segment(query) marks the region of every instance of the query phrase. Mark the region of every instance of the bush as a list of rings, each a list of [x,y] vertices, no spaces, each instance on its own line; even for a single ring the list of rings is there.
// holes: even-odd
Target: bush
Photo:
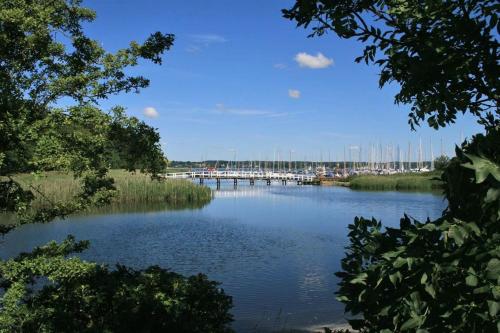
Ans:
[[[30,253],[21,255],[15,259],[0,263],[1,282],[6,291],[1,299],[0,332],[230,332],[232,299],[219,288],[217,283],[208,280],[206,276],[200,274],[186,278],[180,275],[155,266],[150,267],[145,270],[136,270],[119,265],[115,270],[110,270],[105,266],[87,262],[77,258],[66,258],[67,254],[81,251],[88,246],[88,242],[77,242],[71,237],[60,244],[53,242]]]
[[[436,170],[441,170],[441,171],[446,169],[450,162],[450,158],[445,155],[441,155],[434,160],[434,166]]]
[[[457,156],[453,158],[442,176],[445,192],[449,205],[440,218],[434,221],[419,222],[407,216],[401,219],[400,228],[382,228],[382,224],[374,219],[356,218],[353,225],[349,226],[350,244],[346,256],[342,261],[342,272],[336,273],[341,279],[338,300],[346,304],[346,311],[356,316],[350,323],[353,328],[366,332],[394,332],[405,331],[422,332],[495,332],[500,329],[499,319],[500,297],[500,149],[500,131],[498,127],[488,131],[487,135],[477,134],[470,143],[456,149]]]

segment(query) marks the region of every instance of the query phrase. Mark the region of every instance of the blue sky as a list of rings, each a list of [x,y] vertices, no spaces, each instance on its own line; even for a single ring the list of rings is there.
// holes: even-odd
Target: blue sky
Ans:
[[[209,1],[154,0],[130,1],[109,0],[99,1],[83,1],[85,5],[97,11],[97,20],[86,26],[86,33],[100,41],[109,52],[127,46],[130,40],[142,41],[154,31],[176,34],[176,40],[172,49],[164,55],[163,66],[157,66],[145,62],[130,71],[150,78],[152,85],[138,94],[122,94],[101,102],[105,109],[117,104],[126,107],[129,115],[136,116],[159,130],[166,155],[173,160],[232,159],[236,150],[238,159],[272,159],[275,151],[287,156],[292,149],[296,159],[335,159],[341,159],[344,147],[363,145],[365,153],[369,144],[400,144],[405,150],[410,140],[415,148],[420,137],[427,148],[431,139],[435,156],[439,152],[441,139],[448,154],[452,154],[455,143],[481,130],[471,117],[462,117],[451,127],[435,131],[424,124],[415,132],[411,132],[408,123],[408,106],[396,106],[392,100],[398,86],[378,87],[378,72],[377,67],[354,63],[354,58],[360,54],[362,45],[354,41],[340,40],[332,34],[319,38],[307,38],[308,31],[296,28],[294,23],[281,17],[280,9],[291,6],[292,1],[272,0],[244,1],[225,0]]]

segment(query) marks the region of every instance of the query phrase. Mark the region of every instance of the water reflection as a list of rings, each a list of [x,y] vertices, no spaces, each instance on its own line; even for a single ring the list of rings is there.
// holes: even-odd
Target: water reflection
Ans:
[[[137,202],[131,202],[129,203],[114,203],[101,207],[92,207],[86,210],[73,214],[72,217],[95,215],[106,215],[130,213],[144,213],[166,211],[172,211],[193,210],[200,209],[207,205],[209,202],[188,203],[178,204],[172,204],[156,202],[151,203]],[[17,220],[16,214],[11,213],[0,213],[0,224],[14,224]]]
[[[258,332],[307,327],[340,321],[343,317],[343,306],[334,299],[337,280],[333,273],[339,270],[339,263],[347,243],[347,226],[356,215],[373,216],[382,219],[384,225],[397,225],[404,212],[421,219],[438,217],[445,205],[441,197],[432,194],[389,192],[355,192],[346,188],[290,185],[258,185],[253,186],[239,184],[236,190],[229,184],[214,192],[214,199],[206,206],[182,210],[164,210],[164,206],[154,205],[139,207],[113,208],[95,215],[82,215],[44,225],[26,225],[7,235],[0,247],[1,257],[8,257],[53,239],[60,240],[70,233],[81,239],[90,239],[92,248],[83,254],[84,258],[112,264],[117,262],[136,267],[144,267],[155,264],[170,268],[183,274],[207,273],[210,278],[223,282],[223,287],[234,299],[235,328],[240,332]]]
[[[76,215],[104,215],[108,214],[129,213],[145,213],[149,212],[170,211],[192,210],[196,209],[200,209],[207,205],[209,202],[186,203],[178,204],[171,204],[158,202],[150,203],[133,202],[129,203],[112,203],[112,204],[97,208],[92,208],[87,211],[80,213]]]

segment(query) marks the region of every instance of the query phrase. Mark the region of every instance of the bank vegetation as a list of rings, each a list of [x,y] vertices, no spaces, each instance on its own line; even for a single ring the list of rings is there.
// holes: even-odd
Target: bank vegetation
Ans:
[[[160,204],[164,203],[169,206],[198,205],[202,205],[209,202],[212,196],[211,191],[208,187],[196,185],[188,180],[178,179],[159,180],[153,179],[148,175],[138,172],[128,172],[124,170],[110,170],[109,174],[115,181],[116,192],[112,203],[120,205],[143,204]],[[26,190],[30,190],[34,193],[35,197],[32,203],[33,207],[39,208],[47,206],[54,203],[66,201],[71,199],[81,191],[81,184],[79,179],[75,179],[72,174],[64,172],[46,172],[39,174],[17,174],[13,178],[21,184]]]
[[[425,173],[412,173],[404,174],[382,175],[362,175],[351,177],[349,180],[349,186],[354,189],[377,190],[403,190],[426,191],[434,191],[442,188],[442,181],[439,179],[441,172],[427,172]]]

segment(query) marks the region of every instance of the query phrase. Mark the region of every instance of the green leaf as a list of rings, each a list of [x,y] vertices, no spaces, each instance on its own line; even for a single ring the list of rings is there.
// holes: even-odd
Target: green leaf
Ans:
[[[436,298],[436,292],[434,286],[431,284],[426,284],[425,287],[425,291],[434,298]]]
[[[421,228],[429,231],[433,231],[437,229],[436,225],[433,223],[428,223],[426,224]]]
[[[406,259],[401,257],[397,257],[394,262],[393,265],[395,268],[399,268],[406,264],[407,264],[407,260]]]
[[[428,278],[427,274],[424,272],[422,275],[421,279],[420,283],[421,281],[421,284],[425,284]]]
[[[393,274],[388,275],[391,282],[395,287],[397,283],[397,282],[402,280],[402,276],[400,272],[397,272]]]
[[[463,229],[455,225],[452,225],[449,230],[448,233],[448,237],[453,239],[458,246],[461,246],[464,242],[464,238]]]
[[[349,298],[346,296],[338,296],[337,295],[336,300],[340,302],[345,302],[349,301]]]
[[[477,236],[479,236],[481,235],[481,231],[477,225],[477,224],[473,222],[470,222],[466,224],[467,228],[471,231]]]
[[[365,281],[368,276],[368,274],[363,272],[358,275],[353,279],[349,282],[352,284],[361,284],[366,285],[366,283]]]
[[[446,311],[443,315],[439,316],[443,318],[448,318],[452,315],[452,311]]]
[[[471,154],[463,154],[472,161],[472,164],[468,163],[462,164],[463,167],[474,170],[475,171],[476,183],[482,183],[490,174],[498,181],[500,181],[500,165],[498,165],[488,159]]]
[[[357,300],[358,298],[358,302],[362,302],[363,301],[363,297],[367,290],[368,289],[366,289],[362,290],[359,294]]]
[[[500,286],[496,285],[498,286],[494,286],[492,290],[493,295],[496,300],[500,300]]]
[[[489,314],[493,317],[495,317],[497,315],[500,305],[500,303],[495,301],[488,300],[487,302],[488,304]]]
[[[395,257],[399,256],[400,254],[404,252],[404,249],[402,249],[395,251],[390,251],[386,252],[381,256],[384,258],[388,260],[390,260]]]
[[[408,269],[411,270],[413,265],[415,261],[415,258],[409,257],[408,259],[407,257]]]
[[[476,287],[478,283],[478,280],[476,276],[472,275],[468,275],[466,278],[466,285],[473,287]]]
[[[402,331],[413,329],[417,327],[421,324],[421,318],[419,317],[412,317],[402,324],[401,328],[401,332]]]
[[[500,260],[496,258],[492,258],[488,263],[486,268],[487,274],[487,278],[495,280],[500,276]]]
[[[500,189],[496,188],[490,188],[487,192],[486,196],[484,200],[485,203],[491,203],[498,202],[500,199]]]
[[[379,313],[380,316],[387,316],[391,307],[391,305],[390,305],[388,306],[387,306],[383,308],[382,309]]]
[[[490,291],[490,287],[488,286],[483,286],[478,288],[477,288],[473,290],[473,293],[476,294],[488,293]]]

